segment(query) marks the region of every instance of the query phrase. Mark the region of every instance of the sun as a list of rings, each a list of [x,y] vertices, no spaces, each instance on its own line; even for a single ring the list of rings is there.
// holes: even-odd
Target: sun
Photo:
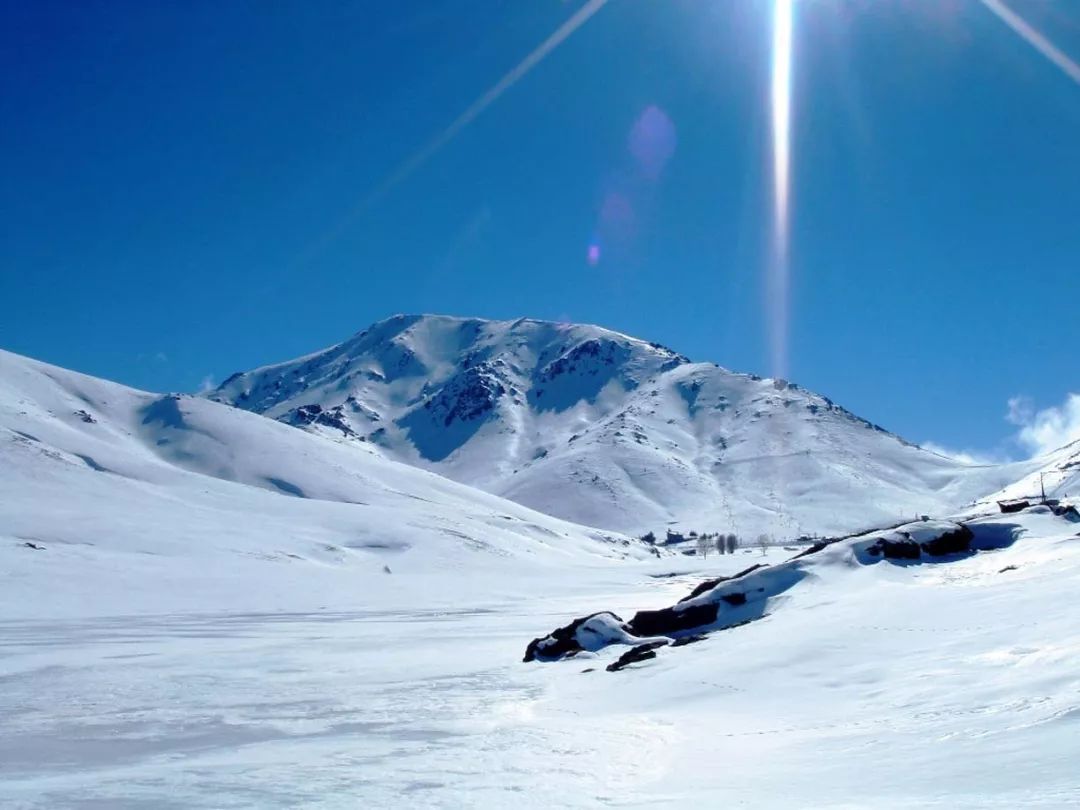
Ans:
[[[772,252],[767,279],[768,309],[772,370],[773,376],[780,377],[786,374],[789,283],[789,270],[788,266],[791,174],[792,82],[793,60],[793,0],[774,0],[773,15],[771,101],[773,195]]]

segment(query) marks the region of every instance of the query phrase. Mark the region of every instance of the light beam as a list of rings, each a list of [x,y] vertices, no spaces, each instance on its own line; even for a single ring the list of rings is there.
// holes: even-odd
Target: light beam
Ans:
[[[362,201],[359,207],[366,207],[374,202],[432,158],[436,152],[444,147],[506,92],[519,81],[547,55],[551,53],[595,14],[607,4],[608,0],[590,0],[574,13],[546,39],[470,105],[440,133],[436,135],[410,157],[404,161],[371,193]]]
[[[981,0],[983,4],[1017,34],[1032,46],[1076,83],[1080,86],[1080,65],[1071,59],[1042,34],[1000,0]]]
[[[441,149],[481,114],[501,96],[587,21],[606,4],[609,0],[589,0],[521,61],[471,104],[440,133],[398,167],[370,196],[378,197],[403,180]]]
[[[473,102],[445,128],[399,165],[376,187],[361,199],[331,228],[305,251],[297,264],[305,264],[309,261],[389,192],[427,162],[555,49],[599,11],[610,0],[589,0],[568,18],[550,35],[493,85]]]
[[[793,0],[774,0],[771,92],[773,179],[773,236],[767,287],[767,303],[772,371],[774,377],[785,377],[787,369],[787,347],[789,308],[789,269],[788,264],[790,207],[791,107],[793,33]]]

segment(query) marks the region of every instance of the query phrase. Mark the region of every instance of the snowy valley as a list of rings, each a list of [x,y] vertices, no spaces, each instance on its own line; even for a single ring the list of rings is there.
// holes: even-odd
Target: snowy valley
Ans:
[[[1080,801],[1073,765],[1080,754],[1080,641],[1074,595],[1080,584],[1080,521],[1066,496],[1080,485],[1080,445],[1010,466],[972,466],[921,449],[790,383],[738,374],[599,327],[422,316],[391,318],[324,352],[234,377],[208,396],[146,393],[0,351],[0,805],[15,807],[268,807],[681,806],[722,802],[749,807],[1065,807]],[[635,535],[667,527],[769,533],[778,545],[706,557],[641,542]],[[1050,471],[1051,507],[1038,504],[1039,473]],[[808,534],[827,540],[784,547]]]

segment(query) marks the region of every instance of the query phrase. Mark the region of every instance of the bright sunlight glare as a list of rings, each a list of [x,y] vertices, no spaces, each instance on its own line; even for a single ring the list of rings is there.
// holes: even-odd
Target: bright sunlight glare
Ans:
[[[788,252],[789,242],[791,135],[791,108],[793,25],[792,0],[775,0],[773,26],[771,100],[773,171],[773,242],[768,274],[767,295],[767,312],[770,334],[772,373],[777,377],[785,376],[787,363],[787,347],[789,283]]]

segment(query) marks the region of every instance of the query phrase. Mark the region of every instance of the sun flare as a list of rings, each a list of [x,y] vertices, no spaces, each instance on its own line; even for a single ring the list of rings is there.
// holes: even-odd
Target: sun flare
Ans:
[[[793,53],[793,17],[792,0],[775,0],[774,7],[772,55],[771,103],[773,178],[773,240],[768,289],[768,307],[772,368],[774,376],[783,376],[786,372],[787,358],[786,354],[789,286],[788,261],[790,201],[791,130],[792,61]]]

